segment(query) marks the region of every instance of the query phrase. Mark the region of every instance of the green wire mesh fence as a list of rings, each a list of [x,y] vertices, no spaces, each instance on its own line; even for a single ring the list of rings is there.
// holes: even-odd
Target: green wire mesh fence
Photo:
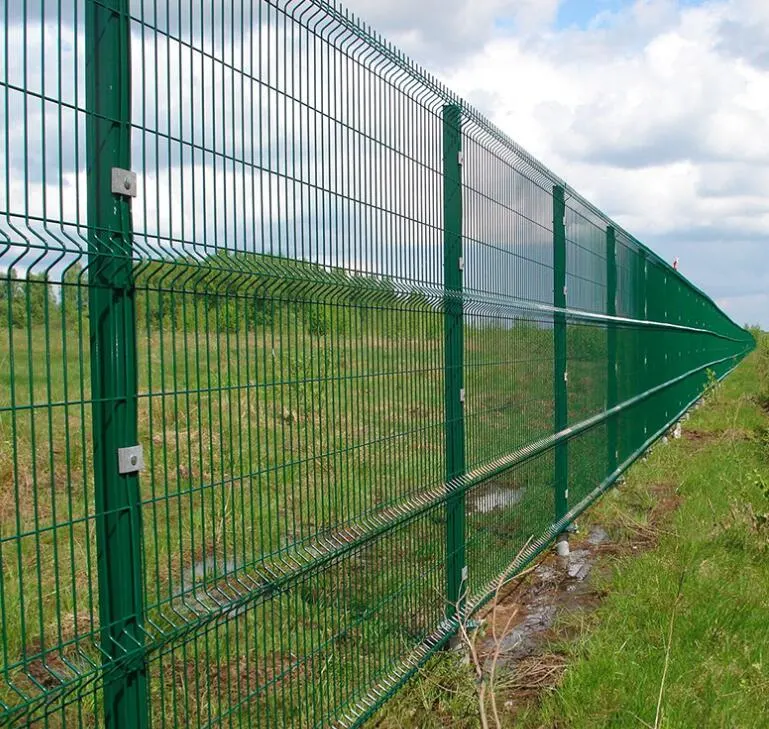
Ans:
[[[753,339],[701,292],[399,52],[335,4],[318,0],[212,0],[202,3],[147,0],[5,1],[2,7],[0,70],[0,333],[0,723],[11,726],[128,728],[356,725],[452,636],[459,620],[480,604],[501,572],[514,573],[549,543],[699,397],[708,379],[724,377],[753,346]]]

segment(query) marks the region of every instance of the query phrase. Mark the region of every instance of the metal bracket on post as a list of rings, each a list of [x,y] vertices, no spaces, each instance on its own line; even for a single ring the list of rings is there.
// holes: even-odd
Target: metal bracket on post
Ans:
[[[143,450],[141,445],[118,448],[118,472],[123,475],[140,472],[144,469]]]
[[[111,193],[132,197],[137,197],[137,177],[136,173],[129,170],[113,167],[111,170]]]

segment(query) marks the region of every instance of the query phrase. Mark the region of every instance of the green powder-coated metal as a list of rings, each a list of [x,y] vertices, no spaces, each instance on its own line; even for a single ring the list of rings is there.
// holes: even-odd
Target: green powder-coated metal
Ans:
[[[465,558],[465,495],[451,487],[465,472],[464,385],[464,333],[462,287],[463,266],[462,243],[461,108],[456,105],[447,105],[443,110],[443,163],[444,271],[445,303],[444,344],[446,483],[450,484],[446,507],[447,618],[452,619],[461,604]]]
[[[608,317],[617,317],[617,273],[616,234],[613,226],[608,226],[606,230],[606,313]],[[606,335],[607,339],[607,407],[612,409],[618,402],[617,362],[617,326],[612,318],[607,323]],[[618,426],[617,419],[613,418],[607,423],[608,469],[610,473],[616,469],[618,462]]]
[[[207,0],[203,3],[87,0],[80,2],[4,3],[0,23],[0,412],[0,726],[138,729],[357,726],[453,636],[503,579],[518,574],[698,399],[709,382],[725,377],[754,346],[753,338],[689,281],[380,36],[340,7],[324,0]]]
[[[567,305],[566,250],[566,218],[565,191],[562,186],[557,185],[553,187],[553,303],[554,307],[553,346],[554,432],[562,432],[568,426],[568,386],[567,347],[567,330],[566,309]],[[555,520],[561,519],[568,512],[568,441],[564,440],[555,447],[555,469],[554,476],[555,498]]]
[[[641,250],[639,254],[638,277],[638,302],[639,309],[637,313],[638,318],[643,321],[648,321],[649,305],[649,269],[646,251]],[[655,372],[651,358],[653,350],[650,344],[648,333],[641,329],[640,338],[640,348],[638,365],[640,378],[640,387],[647,390],[651,375]],[[656,403],[652,400],[647,402],[642,409],[639,419],[639,440],[645,440],[649,434],[650,415]]]
[[[86,107],[88,116],[87,141],[89,311],[92,403],[94,495],[100,638],[100,647],[106,665],[143,643],[142,547],[141,504],[138,471],[120,474],[118,466],[118,449],[138,445],[136,321],[133,279],[131,197],[112,192],[112,169],[131,170],[131,74],[129,0],[110,0],[102,4],[88,3],[86,19]],[[147,676],[142,654],[118,671],[105,672],[103,692],[105,729],[141,729],[147,726]]]

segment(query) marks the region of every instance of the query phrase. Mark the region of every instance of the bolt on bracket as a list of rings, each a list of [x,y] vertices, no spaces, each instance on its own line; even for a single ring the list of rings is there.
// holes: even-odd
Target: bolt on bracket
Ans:
[[[118,472],[122,475],[130,474],[138,472],[144,469],[143,449],[141,445],[118,448]]]
[[[112,168],[111,173],[111,190],[113,194],[117,194],[125,196],[137,197],[137,176],[135,172],[119,168]]]

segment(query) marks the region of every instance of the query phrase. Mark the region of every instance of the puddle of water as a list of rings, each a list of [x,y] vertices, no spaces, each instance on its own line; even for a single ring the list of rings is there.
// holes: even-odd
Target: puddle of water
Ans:
[[[568,578],[581,582],[585,580],[590,573],[591,567],[590,559],[591,555],[587,550],[580,549],[572,551],[568,558],[567,564],[565,565]]]
[[[221,577],[235,570],[237,565],[234,559],[230,559],[223,563],[219,559],[215,566],[213,558],[203,559],[195,563],[191,568],[184,569],[182,580],[182,588],[191,587],[195,582],[202,581],[204,577],[209,580],[215,577]]]
[[[507,612],[515,606],[521,617],[515,626],[501,639],[499,663],[509,667],[529,657],[537,654],[545,640],[547,631],[551,628],[558,613],[590,609],[595,600],[595,595],[588,579],[597,556],[597,547],[609,541],[609,535],[602,527],[594,527],[588,535],[585,546],[572,550],[568,557],[558,558],[538,565],[534,571],[529,585],[514,606],[507,606]],[[493,639],[488,632],[487,637],[481,644],[481,653],[490,657],[494,651]]]
[[[559,579],[559,573],[555,568],[547,564],[541,564],[535,569],[535,574],[539,582],[556,584]]]
[[[590,545],[595,546],[608,542],[610,538],[607,532],[600,526],[594,526],[590,533],[587,540]]]
[[[183,599],[187,607],[199,614],[206,614],[229,601],[230,597],[225,591],[217,587],[215,583],[220,582],[229,574],[237,570],[237,563],[233,558],[223,562],[217,561],[215,571],[213,557],[208,557],[183,570],[181,584],[175,597],[180,597],[184,594]],[[241,607],[227,612],[228,616],[233,617],[241,613],[245,608]]]
[[[485,514],[495,510],[513,506],[521,500],[525,492],[525,488],[493,487],[486,490],[474,498],[473,505],[474,512]]]
[[[528,610],[524,620],[520,623],[501,639],[500,644],[501,648],[500,652],[501,664],[507,664],[519,660],[532,654],[538,646],[543,633],[551,627],[556,615],[556,606],[543,604],[541,605],[533,606]]]

